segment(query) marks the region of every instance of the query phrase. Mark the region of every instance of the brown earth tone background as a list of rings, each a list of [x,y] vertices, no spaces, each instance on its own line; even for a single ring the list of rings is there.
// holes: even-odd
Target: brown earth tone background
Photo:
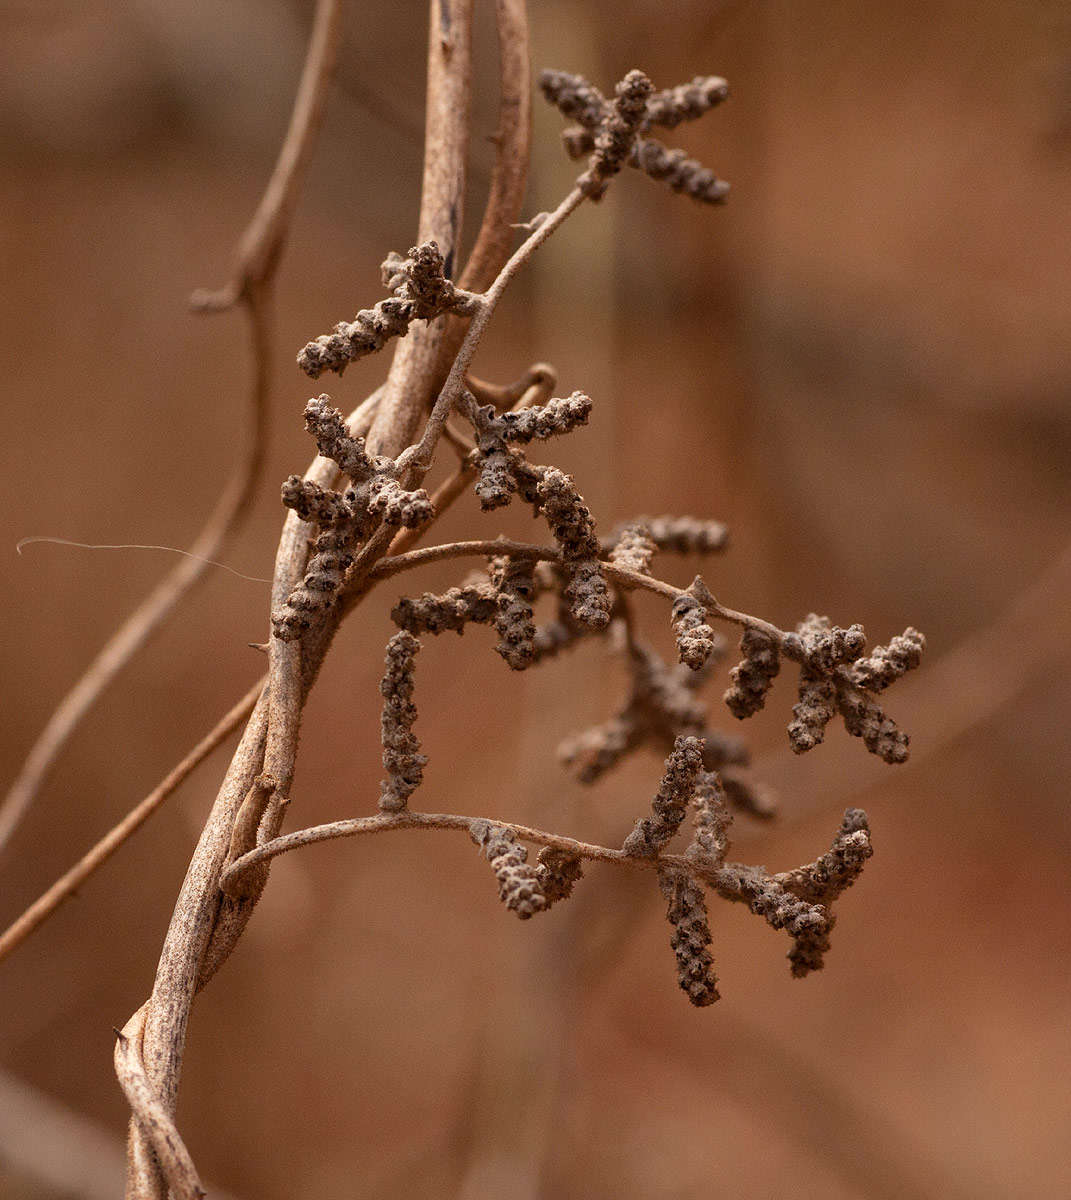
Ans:
[[[708,212],[630,173],[551,241],[505,303],[477,360],[481,375],[505,380],[539,357],[597,402],[591,427],[553,448],[605,525],[638,512],[687,511],[727,520],[733,548],[704,571],[721,600],[788,626],[813,607],[882,641],[912,622],[929,635],[928,662],[889,694],[888,709],[912,735],[913,761],[888,769],[837,729],[814,755],[794,760],[783,735],[794,693],[784,679],[746,733],[784,808],[776,825],[736,822],[735,856],[783,870],[824,850],[846,804],[869,810],[877,855],[843,901],[826,971],[800,983],[788,977],[784,939],[741,908],[711,903],[721,1003],[692,1011],[677,988],[662,900],[649,881],[592,866],[572,903],[522,926],[498,906],[490,873],[462,836],[413,834],[319,846],[280,861],[241,947],[196,1005],[178,1118],[204,1176],[234,1196],[267,1200],[534,1197],[1028,1198],[1064,1194],[1069,1180],[1069,655],[1071,20],[1055,0],[569,4],[546,0],[532,6],[535,64],[581,71],[605,87],[638,64],[663,86],[712,70],[731,80],[732,102],[672,137],[733,182],[729,207]],[[300,65],[308,4],[10,1],[0,8],[0,337],[3,343],[3,784],[54,706],[110,631],[170,564],[161,554],[13,545],[33,533],[96,542],[189,543],[228,471],[250,362],[239,317],[190,317],[184,300],[193,287],[219,284],[274,158]],[[0,1194],[21,1200],[116,1196],[126,1108],[111,1071],[111,1035],[146,996],[174,897],[226,759],[222,752],[0,972]],[[274,425],[264,498],[225,560],[250,575],[267,575],[281,519],[275,483],[311,457],[299,416],[310,389],[290,359],[302,343],[379,296],[378,262],[414,240],[421,147],[424,5],[349,6],[341,75],[281,275]],[[0,866],[0,922],[6,924],[163,775],[260,673],[268,588],[217,571],[109,692],[75,739]],[[597,645],[522,678],[510,677],[481,630],[427,646],[419,665],[420,734],[430,755],[423,806],[510,818],[616,844],[650,801],[660,764],[646,756],[586,792],[563,775],[552,753],[561,736],[608,713],[623,686],[616,662]],[[379,776],[378,685],[393,585],[340,636],[308,711],[289,827],[372,810]],[[495,112],[493,33],[483,4],[470,236],[488,169]],[[573,177],[557,143],[558,115],[538,107],[529,212],[550,206]],[[444,525],[454,537],[529,529],[524,513],[488,518],[463,501]],[[328,390],[348,410],[380,379],[387,362],[370,360]],[[664,610],[641,603],[647,636],[669,650]],[[446,587],[458,573],[443,565],[408,586]],[[665,562],[682,582],[699,564]]]

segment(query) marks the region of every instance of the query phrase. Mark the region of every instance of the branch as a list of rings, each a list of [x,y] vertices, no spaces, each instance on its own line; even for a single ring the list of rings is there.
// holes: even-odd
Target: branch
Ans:
[[[113,827],[103,838],[29,907],[0,937],[0,963],[13,952],[99,869],[148,819],[180,785],[251,713],[266,681],[262,678],[145,798]]]

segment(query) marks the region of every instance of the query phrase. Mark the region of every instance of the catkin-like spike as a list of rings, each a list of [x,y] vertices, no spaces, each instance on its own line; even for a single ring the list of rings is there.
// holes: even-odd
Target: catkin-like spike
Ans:
[[[646,116],[647,99],[653,91],[653,86],[645,74],[638,70],[631,70],[617,86],[611,113],[604,118],[595,136],[595,147],[587,169],[577,182],[582,191],[592,199],[597,200],[603,195],[611,178],[620,171],[629,157]]]
[[[421,783],[427,757],[419,753],[420,741],[411,731],[418,712],[412,700],[414,689],[414,659],[420,648],[420,641],[407,632],[399,631],[388,641],[386,655],[386,671],[380,685],[380,691],[384,699],[381,722],[384,767],[388,776],[381,784],[380,809],[385,812],[398,812],[405,809],[408,798]]]
[[[282,484],[281,497],[284,506],[294,510],[303,521],[325,526],[342,518],[356,515],[338,492],[324,488],[314,482],[293,474]]]
[[[316,378],[325,370],[341,373],[350,362],[379,350],[392,338],[406,336],[413,319],[431,319],[445,312],[472,313],[477,302],[476,298],[458,290],[444,274],[444,259],[436,243],[429,241],[411,249],[408,258],[392,253],[384,263],[382,272],[385,284],[396,294],[379,302],[371,309],[359,310],[353,322],[337,324],[332,334],[321,336],[306,345],[298,355],[298,365],[311,377]]]
[[[829,850],[812,863],[774,877],[776,882],[802,900],[812,904],[829,905],[858,878],[866,862],[873,854],[867,815],[863,809],[851,808],[846,810],[841,826]]]
[[[413,634],[427,633],[436,634],[451,630],[461,633],[468,623],[491,624],[497,613],[497,595],[492,587],[484,585],[480,587],[453,588],[441,595],[426,593],[417,598],[402,597],[391,611],[392,620],[401,628]]]
[[[855,623],[847,629],[832,625],[828,617],[811,613],[798,625],[795,633],[790,633],[785,637],[782,649],[784,655],[816,673],[828,673],[836,667],[858,658],[865,646],[865,633],[861,625]]]
[[[531,665],[534,659],[534,640],[536,629],[533,620],[533,598],[535,593],[534,564],[529,560],[507,558],[493,563],[493,577],[497,592],[497,612],[493,622],[500,639],[495,649],[513,670],[522,670]]]
[[[588,128],[597,128],[602,122],[606,114],[607,104],[601,93],[582,76],[554,70],[544,70],[540,73],[539,86],[546,100],[556,106],[562,114]]]
[[[317,378],[325,371],[342,373],[351,362],[380,350],[392,338],[406,336],[414,316],[414,303],[395,297],[380,300],[372,309],[360,309],[352,322],[339,322],[331,334],[321,335],[304,346],[297,356],[298,366],[313,379]]]
[[[592,401],[587,395],[575,390],[568,398],[552,398],[544,405],[496,414],[493,408],[486,407],[480,410],[481,417],[480,431],[490,431],[510,444],[526,444],[536,439],[545,440],[553,436],[566,434],[587,423],[592,409]]]
[[[703,743],[699,738],[685,736],[676,738],[673,750],[666,759],[664,772],[658,792],[652,803],[653,817],[640,819],[621,847],[625,854],[648,857],[656,855],[674,836],[682,823],[703,769]]]
[[[433,518],[434,509],[427,491],[423,488],[413,491],[405,490],[398,481],[388,475],[376,475],[369,484],[368,512],[379,515],[386,525],[394,527],[418,528]]]
[[[695,78],[689,83],[658,91],[649,97],[647,104],[647,124],[673,128],[684,121],[695,120],[728,97],[730,91],[725,79],[714,76]]]
[[[699,777],[693,790],[694,828],[693,840],[686,853],[691,858],[701,858],[706,865],[722,866],[729,846],[728,829],[732,822],[732,815],[728,807],[725,791],[716,772],[704,771]]]
[[[837,702],[848,733],[863,740],[868,750],[890,764],[902,763],[908,759],[909,738],[884,712],[876,702],[865,694],[849,686],[842,686],[837,688]]]
[[[511,829],[485,821],[476,821],[471,828],[471,835],[474,842],[481,847],[494,872],[499,884],[499,895],[504,904],[521,919],[527,919],[547,906],[539,870],[527,864],[527,849],[517,841]]]
[[[776,816],[778,809],[778,800],[776,795],[770,788],[754,779],[750,772],[739,766],[734,765],[717,768],[728,799],[733,807],[762,819],[768,819]]]
[[[674,930],[670,941],[677,960],[679,984],[693,1005],[700,1007],[709,1005],[719,999],[713,967],[713,960],[708,948],[712,940],[709,929],[706,906],[702,888],[683,870],[666,868],[658,871],[659,887],[668,904],[667,917]]]
[[[618,762],[629,751],[642,741],[642,734],[635,719],[627,714],[619,714],[601,725],[592,727],[566,739],[559,745],[558,754],[564,765],[571,768],[579,781],[586,784],[593,783]]]
[[[546,908],[570,896],[575,885],[583,875],[582,861],[580,857],[556,847],[546,846],[541,849],[537,859],[537,870]]]
[[[563,594],[570,601],[572,614],[578,621],[597,630],[605,628],[610,618],[611,607],[609,594],[599,562],[600,545],[591,514],[577,490],[571,477],[552,466],[542,469],[542,476],[536,490],[540,508],[562,553],[562,563],[568,582]]]
[[[809,903],[792,894],[760,868],[729,864],[720,869],[714,877],[719,894],[728,899],[746,902],[753,913],[762,916],[774,929],[785,929],[795,942],[788,956],[793,976],[800,977],[823,966],[823,954],[829,947],[829,934],[835,919],[823,906]]]
[[[646,527],[640,522],[627,524],[620,528],[609,554],[610,560],[614,565],[646,575],[650,575],[650,565],[657,548]]]
[[[740,645],[744,658],[729,674],[733,685],[724,693],[724,701],[732,714],[739,719],[744,719],[753,715],[764,707],[766,695],[780,669],[780,657],[776,644],[766,635],[755,629],[749,628],[743,632]]]
[[[293,641],[312,625],[316,616],[329,610],[335,603],[347,570],[353,561],[353,551],[359,539],[358,525],[346,522],[327,527],[318,537],[303,580],[291,593],[283,605],[272,613],[273,634],[281,641]]]
[[[791,748],[797,754],[802,754],[812,749],[824,740],[826,726],[837,711],[837,694],[835,685],[828,676],[816,674],[805,668],[800,673],[799,702],[793,707],[794,719],[787,727]]]
[[[480,451],[478,459],[479,475],[475,488],[475,492],[484,511],[490,511],[507,505],[518,489],[514,474],[514,456],[504,444],[494,446],[486,452]]]
[[[331,405],[329,395],[322,395],[307,402],[304,412],[305,429],[314,437],[320,454],[336,463],[342,471],[357,484],[370,478],[376,468],[366,452],[363,439],[350,435],[341,411]]]
[[[707,610],[703,602],[712,599],[701,578],[697,576],[687,591],[678,596],[673,605],[671,619],[675,633],[681,663],[693,670],[700,670],[719,647],[720,639],[714,630],[707,622]]]
[[[878,646],[869,655],[854,662],[850,669],[852,681],[858,686],[874,692],[882,691],[903,674],[919,665],[925,645],[925,636],[918,630],[911,626],[902,634],[892,638],[888,646]]]
[[[691,517],[659,516],[640,516],[628,524],[643,526],[659,551],[681,554],[699,553],[704,554],[723,550],[728,542],[728,528],[720,522]],[[611,539],[618,535],[623,527],[619,526],[611,535]]]
[[[685,194],[702,203],[715,204],[722,203],[729,194],[730,186],[727,182],[718,178],[715,173],[687,155],[680,149],[669,149],[656,139],[644,137],[638,140],[633,148],[633,159],[636,166],[654,180],[666,183],[673,191]]]

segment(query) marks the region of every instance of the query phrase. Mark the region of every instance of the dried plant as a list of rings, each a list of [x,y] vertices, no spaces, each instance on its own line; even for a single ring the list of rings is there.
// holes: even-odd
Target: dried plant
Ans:
[[[314,379],[396,344],[386,382],[347,419],[325,393],[307,401],[303,420],[319,454],[304,476],[292,475],[281,486],[286,515],[273,584],[268,677],[190,757],[180,776],[244,718],[249,718],[182,887],[151,996],[117,1036],[115,1067],[131,1107],[129,1196],[141,1200],[204,1194],[173,1118],[192,999],[232,952],[265,886],[272,858],[317,841],[414,828],[465,831],[484,854],[506,909],[527,920],[570,898],[586,859],[649,872],[666,901],[679,985],[696,1007],[718,1000],[706,896],[741,902],[789,937],[791,974],[801,976],[824,965],[838,895],[854,882],[872,851],[866,814],[849,809],[830,849],[810,864],[779,874],[727,860],[732,809],[769,817],[771,801],[747,772],[748,753],[740,738],[714,729],[699,693],[728,651],[717,624],[740,627],[742,661],[729,672],[728,711],[741,720],[764,707],[785,658],[799,666],[799,690],[787,736],[797,754],[814,748],[834,715],[872,752],[891,764],[906,760],[908,741],[875,698],[920,659],[924,639],[914,628],[867,653],[864,630],[810,614],[791,632],[722,604],[699,576],[683,588],[654,573],[663,554],[718,553],[727,543],[724,525],[696,517],[637,517],[603,538],[573,476],[531,457],[546,442],[598,419],[598,402],[580,391],[556,399],[550,368],[534,366],[513,386],[490,385],[471,375],[471,364],[502,294],[543,242],[585,201],[599,201],[626,165],[703,203],[722,202],[729,189],[713,172],[650,135],[700,117],[728,96],[726,81],[712,76],[660,91],[637,69],[618,84],[611,101],[580,76],[545,71],[541,91],[573,123],[562,135],[568,155],[588,161],[559,207],[518,227],[528,150],[527,32],[520,0],[498,2],[503,98],[494,183],[476,246],[456,285],[452,278],[464,196],[470,62],[470,0],[438,0],[432,7],[426,172],[418,243],[383,262],[384,296],[301,349],[297,364]],[[493,649],[511,671],[531,670],[585,639],[611,636],[626,666],[628,694],[608,721],[566,740],[560,757],[583,783],[599,779],[641,744],[656,748],[666,761],[653,801],[615,849],[526,825],[412,809],[429,764],[417,736],[417,658],[423,636],[464,632],[470,624],[493,627]],[[284,834],[303,707],[337,628],[382,581],[443,559],[474,559],[483,566],[441,594],[414,593],[394,605],[381,690],[383,766],[378,812]],[[516,501],[530,506],[548,534],[542,543],[496,538],[417,546],[445,510],[468,490],[487,514]],[[211,302],[217,307],[261,292],[264,266],[276,261],[299,173],[292,171],[266,203],[268,215],[247,234],[234,283]],[[337,1],[323,0],[284,160],[307,158],[337,39]],[[664,603],[680,663],[670,665],[635,636],[632,599],[645,591]],[[456,470],[432,496],[421,486],[444,441],[459,451]],[[670,849],[691,816],[690,837],[679,853]],[[510,253],[517,227],[527,234]],[[478,630],[469,648],[484,652]]]

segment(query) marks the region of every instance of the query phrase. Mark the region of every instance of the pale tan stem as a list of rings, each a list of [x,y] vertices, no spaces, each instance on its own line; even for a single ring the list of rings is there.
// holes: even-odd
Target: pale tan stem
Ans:
[[[461,233],[467,168],[471,95],[471,46],[472,0],[430,0],[430,26],[427,75],[427,103],[424,167],[418,241],[435,240],[444,257],[446,276],[453,277]],[[388,376],[384,398],[368,438],[369,453],[396,456],[412,439],[441,372],[446,321],[442,318],[415,326],[397,345]]]
[[[247,305],[253,342],[254,369],[249,402],[249,420],[239,463],[213,511],[187,553],[111,637],[70,692],[61,701],[35,743],[0,807],[0,854],[4,849],[66,744],[104,690],[167,619],[185,595],[206,575],[211,559],[218,558],[222,545],[250,510],[258,491],[267,431],[272,339],[269,298],[258,287],[250,291]]]
[[[285,240],[315,142],[322,123],[327,96],[337,59],[341,19],[342,0],[318,0],[305,61],[288,128],[271,176],[258,206],[237,247],[232,277],[226,285],[217,291],[198,290],[191,298],[191,306],[201,311],[220,311],[231,306],[244,296],[251,286],[262,284],[272,275]]]
[[[194,770],[202,762],[235,731],[250,714],[266,682],[263,678],[248,692],[154,789],[69,870],[26,910],[0,937],[0,963],[16,949],[99,869],[145,822]]]

